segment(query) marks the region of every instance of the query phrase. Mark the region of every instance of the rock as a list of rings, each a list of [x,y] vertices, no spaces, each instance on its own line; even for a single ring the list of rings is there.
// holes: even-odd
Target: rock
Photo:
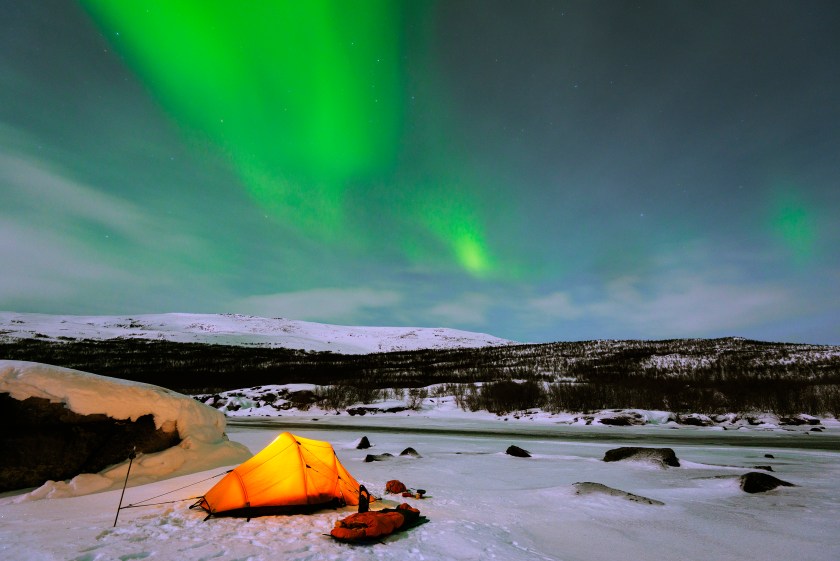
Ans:
[[[420,458],[421,456],[415,449],[411,447],[407,447],[407,448],[403,450],[400,454],[400,456],[410,456]]]
[[[372,415],[383,413],[396,413],[404,411],[408,409],[407,407],[398,406],[386,408],[384,409],[376,407],[358,406],[360,407],[348,408],[346,412],[352,416],[358,415],[363,416],[369,413]]]
[[[0,458],[0,492],[38,486],[49,480],[61,481],[83,473],[96,473],[111,465],[125,461],[135,445],[138,453],[154,453],[176,445],[181,441],[175,426],[169,432],[156,428],[152,414],[141,416],[135,421],[117,420],[102,414],[82,415],[65,408],[62,403],[53,403],[43,398],[32,397],[22,400],[13,399],[9,394],[3,392],[0,396]]]
[[[632,461],[645,461],[657,463],[663,467],[667,466],[676,467],[681,466],[672,448],[654,448],[632,447],[621,447],[607,451],[603,459],[604,462],[611,462],[627,460]]]
[[[627,500],[644,504],[655,505],[664,505],[665,503],[657,500],[637,495],[617,489],[609,487],[600,483],[588,482],[578,482],[573,484],[576,495],[580,495],[599,494],[618,497]]]
[[[711,426],[715,423],[711,418],[705,415],[694,413],[678,417],[678,423],[685,425],[694,426]]]
[[[615,426],[629,426],[644,425],[646,422],[643,416],[636,412],[620,412],[607,417],[600,418],[600,423],[604,425]]]
[[[608,417],[600,419],[600,423],[604,425],[613,426],[630,426],[633,424],[629,418],[622,416],[618,416],[614,417]]]
[[[356,449],[367,449],[371,447],[371,445],[367,436],[363,436],[359,442],[356,447]]]
[[[771,475],[760,472],[750,472],[740,477],[740,486],[742,490],[748,493],[756,493],[768,491],[780,486],[786,486],[791,487],[795,486],[794,484],[781,480]]]
[[[754,469],[759,469],[772,472],[773,470],[772,466],[768,465],[756,465],[755,464]]]
[[[506,453],[507,454],[515,457],[530,458],[531,454],[527,451],[521,448],[514,445],[512,445],[507,448]]]
[[[814,427],[810,429],[810,432],[823,432],[824,429],[821,427]]]
[[[768,454],[770,453],[764,455],[765,458],[773,459],[776,457],[772,454]]]
[[[800,414],[792,417],[780,417],[778,422],[782,425],[820,425],[820,419],[806,414]]]
[[[377,455],[369,454],[365,457],[364,462],[383,461],[393,457],[393,455],[389,453],[385,453]]]

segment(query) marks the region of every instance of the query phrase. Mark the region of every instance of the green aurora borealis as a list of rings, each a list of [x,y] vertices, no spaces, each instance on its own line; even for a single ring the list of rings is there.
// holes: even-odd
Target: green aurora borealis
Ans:
[[[84,2],[102,30],[177,123],[188,133],[208,139],[227,159],[255,201],[276,218],[318,240],[336,244],[349,234],[359,240],[370,228],[355,228],[348,218],[358,201],[351,191],[369,188],[370,183],[393,182],[409,98],[401,68],[404,22],[421,18],[434,4],[409,9],[389,0],[372,0],[358,3],[324,0],[301,2],[252,2],[244,10],[238,3],[197,1],[129,3],[91,0]],[[471,212],[469,203],[440,208],[440,193],[429,194],[417,185],[406,185],[407,200],[399,212],[413,214],[416,224],[437,237],[464,271],[478,276],[492,272],[478,217]],[[423,243],[416,233],[400,224],[397,235],[408,248]],[[460,186],[452,186],[456,198],[468,195]]]
[[[794,2],[576,2],[264,1],[0,2],[0,255],[7,271],[0,283],[0,309],[53,313],[234,312],[338,323],[451,326],[530,341],[740,335],[763,339],[840,343],[840,103],[840,6],[824,0],[802,7]]]

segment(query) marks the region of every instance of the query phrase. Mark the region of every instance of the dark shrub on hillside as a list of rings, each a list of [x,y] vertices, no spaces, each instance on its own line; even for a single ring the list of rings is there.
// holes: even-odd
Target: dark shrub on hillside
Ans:
[[[485,409],[490,412],[500,414],[540,407],[544,401],[544,391],[542,385],[534,381],[516,382],[509,380],[495,381],[482,386],[478,394],[478,400],[481,409]]]

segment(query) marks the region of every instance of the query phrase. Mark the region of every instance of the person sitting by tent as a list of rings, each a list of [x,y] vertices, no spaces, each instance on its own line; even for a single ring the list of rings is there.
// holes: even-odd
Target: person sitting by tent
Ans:
[[[329,534],[338,541],[351,542],[357,542],[388,535],[399,529],[406,529],[427,520],[420,517],[420,511],[403,502],[395,509],[384,509],[377,511],[372,511],[356,513],[337,521]]]
[[[369,511],[369,503],[371,502],[372,496],[367,490],[364,485],[360,485],[359,488],[358,509],[358,513],[364,513]]]

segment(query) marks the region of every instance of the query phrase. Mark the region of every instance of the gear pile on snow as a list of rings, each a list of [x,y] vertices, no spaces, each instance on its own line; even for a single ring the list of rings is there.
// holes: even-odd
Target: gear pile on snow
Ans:
[[[394,509],[385,509],[378,511],[372,511],[353,514],[336,522],[330,534],[334,538],[340,541],[356,542],[386,536],[400,529],[405,529],[416,525],[421,519],[419,510],[412,507],[405,502]]]

